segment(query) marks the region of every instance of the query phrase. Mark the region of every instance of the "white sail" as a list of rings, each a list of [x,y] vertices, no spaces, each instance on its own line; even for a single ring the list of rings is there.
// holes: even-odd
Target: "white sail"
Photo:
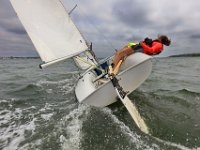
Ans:
[[[42,60],[47,64],[52,64],[66,59],[74,56],[88,49],[88,47],[84,39],[70,18],[63,5],[59,0],[11,0],[11,4],[12,4],[19,18],[27,32],[33,43]]]

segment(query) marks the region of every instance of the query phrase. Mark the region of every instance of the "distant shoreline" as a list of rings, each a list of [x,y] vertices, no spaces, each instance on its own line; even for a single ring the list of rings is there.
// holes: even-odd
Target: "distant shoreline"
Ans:
[[[193,53],[189,54],[181,54],[169,56],[170,57],[200,57],[200,53]]]
[[[180,54],[168,56],[169,57],[200,57],[200,53],[193,53],[189,54]],[[8,57],[0,56],[0,59],[40,59],[40,57],[22,57],[12,56]]]
[[[12,56],[8,57],[0,57],[0,59],[39,59],[39,57],[17,57]]]

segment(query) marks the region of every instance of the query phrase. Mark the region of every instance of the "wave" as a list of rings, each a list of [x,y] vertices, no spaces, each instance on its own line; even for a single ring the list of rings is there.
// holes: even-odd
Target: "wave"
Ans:
[[[109,115],[114,123],[120,127],[122,133],[125,134],[136,147],[136,149],[152,149],[156,150],[165,149],[176,149],[189,150],[189,148],[184,146],[180,144],[175,144],[177,143],[170,142],[154,137],[150,135],[143,136],[141,132],[136,133],[136,131],[131,129],[123,122],[118,119],[118,117],[113,114],[112,110],[108,108],[104,108],[103,111],[105,114]],[[130,149],[132,149],[131,147]]]
[[[60,149],[60,146],[64,143],[65,147],[67,144],[63,139],[64,136],[71,146],[76,145],[80,141],[81,135],[77,134],[78,131],[81,130],[81,123],[88,109],[80,104],[77,109],[77,104],[68,104],[65,106],[63,106],[63,102],[46,103],[40,104],[38,106],[31,102],[31,106],[27,106],[23,107],[20,105],[21,108],[16,108],[16,107],[11,100],[1,100],[0,104],[6,104],[10,103],[11,106],[7,109],[4,106],[4,110],[0,111],[0,149],[6,150],[9,149],[17,149],[21,150],[28,149]],[[69,114],[62,117],[67,111]],[[69,137],[65,135],[70,135]]]
[[[152,92],[155,93],[160,93],[161,92],[170,94],[173,93],[179,93],[192,95],[196,95],[200,96],[200,93],[192,90],[191,89],[183,88],[184,89],[174,90],[170,90],[160,89]]]
[[[186,145],[185,149],[189,149],[186,147],[198,147],[199,143],[197,140],[199,136],[199,129],[198,127],[199,123],[199,119],[200,93],[192,91],[191,89],[184,89],[176,90],[177,91],[169,90],[158,90],[151,92],[143,92],[138,90],[134,92],[130,95],[131,99],[134,100],[140,111],[146,119],[147,124],[152,132],[153,135],[160,138],[170,142],[181,143],[176,145],[183,149]],[[192,136],[187,135],[189,132]]]
[[[173,101],[175,103],[179,103],[187,107],[192,107],[197,104],[199,103],[200,97],[200,93],[193,91],[189,89],[182,89],[174,91],[166,90],[159,90],[155,92],[149,93],[151,96],[156,96],[161,99],[165,99],[169,101]]]
[[[183,94],[196,96],[200,96],[200,93],[195,91],[189,90],[191,89],[184,89],[186,88],[182,89],[174,92],[182,93]]]
[[[35,84],[30,84],[20,87],[18,87],[18,88],[12,91],[7,92],[8,94],[18,96],[31,96],[41,94],[43,91],[44,93],[44,88],[41,86],[39,86]]]
[[[25,135],[28,131],[31,134],[33,134],[35,130],[36,125],[35,127],[36,118],[31,119],[27,120],[25,124],[19,124],[19,120],[23,120],[23,110],[19,108],[16,108],[14,111],[6,110],[1,111],[0,114],[0,129],[1,135],[0,133],[1,145],[2,143],[1,147],[3,150],[12,149],[18,149],[19,146],[21,142],[23,142],[25,139]],[[1,119],[2,117],[3,119],[3,120]]]
[[[135,146],[140,149],[147,149],[145,148],[153,149],[158,148],[158,145],[154,144],[150,145],[147,141],[147,138],[146,140],[142,139],[143,137],[135,132],[131,131],[131,129],[121,121],[112,113],[111,109],[107,108],[104,108],[103,111],[105,114],[109,115],[110,118],[111,116],[112,121],[120,127],[122,133],[126,135]]]
[[[21,96],[29,96],[45,94],[46,93],[51,94],[56,91],[59,92],[65,92],[65,94],[72,92],[74,88],[75,84],[74,85],[75,79],[73,78],[68,79],[60,80],[56,81],[40,80],[33,84],[32,83],[27,85],[21,86],[18,87],[11,91],[8,91],[7,93],[12,95]]]
[[[76,150],[80,149],[81,145],[81,141],[83,136],[82,129],[82,125],[85,120],[86,120],[87,116],[90,111],[90,107],[87,106],[79,103],[78,108],[77,108],[73,110],[67,115],[63,118],[62,117],[60,124],[59,122],[59,127],[62,131],[64,128],[64,132],[60,135],[60,142],[63,150],[67,150],[71,149],[72,150]]]
[[[56,81],[68,79],[74,78],[72,79],[77,78],[78,78],[78,76],[79,72],[75,71],[73,72],[68,72],[62,73],[56,72],[58,73],[52,72],[54,73],[48,73],[39,75],[39,77],[44,79],[48,81]]]
[[[70,81],[72,79],[66,79],[62,80],[53,81],[49,80],[40,80],[35,84],[39,86],[48,85],[61,85],[66,83]]]

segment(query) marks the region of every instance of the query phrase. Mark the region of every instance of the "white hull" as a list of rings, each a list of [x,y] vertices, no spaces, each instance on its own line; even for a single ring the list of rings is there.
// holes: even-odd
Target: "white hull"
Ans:
[[[108,80],[103,84],[99,85],[98,81],[94,83],[93,82],[97,76],[94,71],[89,71],[91,72],[86,73],[78,82],[75,88],[76,97],[80,103],[86,103],[86,104],[98,107],[104,107],[113,103],[117,100],[117,95],[113,86],[110,80]],[[135,53],[126,58],[121,67],[121,69],[118,75],[117,76],[118,79],[120,79],[119,84],[123,87],[124,91],[126,91],[130,93],[140,86],[147,78],[150,75],[152,68],[151,56],[141,53]]]

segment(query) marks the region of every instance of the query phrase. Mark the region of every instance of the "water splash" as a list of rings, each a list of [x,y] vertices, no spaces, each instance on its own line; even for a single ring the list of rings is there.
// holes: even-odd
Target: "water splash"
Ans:
[[[60,135],[60,141],[63,150],[75,150],[80,149],[80,145],[83,134],[81,131],[82,130],[82,126],[83,120],[84,122],[87,117],[87,115],[90,111],[90,109],[88,106],[81,104],[77,108],[72,111],[66,116],[63,118],[62,119],[60,125],[64,131],[65,135]]]
[[[30,134],[34,134],[35,128],[35,124],[36,118],[34,118],[28,121],[23,124],[18,123],[17,119],[18,120],[21,120],[23,117],[22,110],[18,108],[17,107],[14,111],[6,110],[0,111],[0,134],[0,142],[3,143],[1,147],[4,149],[2,150],[9,150],[18,149],[19,146],[21,142],[25,140],[25,132],[29,132]]]

